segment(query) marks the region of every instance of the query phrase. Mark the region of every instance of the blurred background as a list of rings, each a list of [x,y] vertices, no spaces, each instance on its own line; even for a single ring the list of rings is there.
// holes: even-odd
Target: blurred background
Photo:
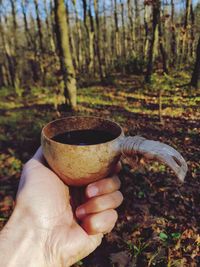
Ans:
[[[120,123],[128,135],[139,134],[150,139],[163,141],[179,150],[188,162],[189,171],[184,184],[180,186],[174,176],[166,167],[156,163],[140,167],[134,171],[125,165],[121,174],[122,182],[122,189],[125,199],[123,206],[119,210],[119,220],[114,231],[106,236],[101,247],[89,257],[75,265],[87,267],[104,266],[164,266],[168,267],[177,266],[200,266],[199,204],[200,172],[200,17],[200,2],[196,0],[39,0],[0,0],[0,175],[0,228],[6,223],[13,209],[16,192],[23,163],[29,159],[40,144],[40,131],[47,122],[62,116],[77,115],[95,115],[114,120]]]

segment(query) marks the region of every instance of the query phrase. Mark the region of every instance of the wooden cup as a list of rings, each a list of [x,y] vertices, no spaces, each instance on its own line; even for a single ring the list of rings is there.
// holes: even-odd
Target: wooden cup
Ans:
[[[114,169],[121,156],[122,155],[134,161],[136,155],[140,155],[149,160],[156,160],[161,162],[170,167],[182,182],[187,172],[187,164],[181,155],[173,148],[163,143],[156,141],[148,140],[140,136],[129,137],[125,137],[122,128],[116,123],[112,121],[96,117],[83,116],[75,117],[66,117],[50,122],[42,129],[41,138],[42,149],[45,158],[52,170],[67,184],[75,186],[82,186],[108,176]],[[89,130],[87,129],[105,131],[110,133],[114,136],[113,140],[103,143],[98,144],[81,146],[82,145],[72,145],[60,143],[51,139],[56,136],[56,135],[75,130]]]

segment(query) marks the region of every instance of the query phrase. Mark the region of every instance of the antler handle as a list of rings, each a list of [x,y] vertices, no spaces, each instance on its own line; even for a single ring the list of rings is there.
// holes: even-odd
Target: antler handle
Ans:
[[[121,150],[122,154],[126,157],[132,157],[136,154],[140,154],[141,155],[145,158],[149,160],[156,160],[165,164],[171,168],[175,173],[178,178],[183,182],[186,175],[188,169],[187,164],[183,157],[182,157],[180,153],[170,146],[165,144],[158,141],[148,140],[143,137],[139,136],[130,137],[130,136],[124,139],[121,144]]]

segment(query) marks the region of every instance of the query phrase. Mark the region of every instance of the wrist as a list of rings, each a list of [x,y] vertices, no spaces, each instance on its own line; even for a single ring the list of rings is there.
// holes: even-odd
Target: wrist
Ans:
[[[16,207],[7,224],[0,233],[0,258],[1,266],[8,267],[46,267],[44,264],[41,238],[38,232],[34,226],[31,218],[19,210]]]

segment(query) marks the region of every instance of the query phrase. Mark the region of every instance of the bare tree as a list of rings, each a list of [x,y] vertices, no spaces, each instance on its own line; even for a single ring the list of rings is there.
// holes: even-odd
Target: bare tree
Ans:
[[[196,59],[193,72],[192,75],[191,81],[191,85],[197,88],[200,88],[200,36],[198,42],[198,43],[196,51]]]
[[[64,85],[64,93],[66,105],[68,105],[71,109],[75,110],[77,105],[77,101],[76,92],[77,92],[76,83],[75,73],[72,60],[70,49],[69,38],[69,34],[65,7],[64,0],[54,0],[55,2],[55,17],[56,31],[57,41],[62,72]]]
[[[158,37],[159,49],[161,54],[163,66],[163,71],[167,73],[168,71],[166,59],[166,54],[163,43],[163,37],[161,25],[160,14],[161,4],[160,0],[155,0],[152,4],[152,11],[153,15],[152,24],[152,31],[151,40],[149,46],[148,59],[146,77],[145,75],[145,80],[146,82],[150,82],[151,80],[151,75],[153,71],[153,58],[154,46],[156,34],[156,29],[158,32]]]
[[[134,41],[135,43],[134,36],[134,29],[133,14],[133,9],[132,4],[130,0],[127,0],[128,15],[128,19],[129,23],[128,24],[128,42],[129,46],[131,49],[130,53],[133,54],[134,54],[135,50],[134,52]]]
[[[94,0],[94,6],[95,16],[96,28],[95,41],[95,45],[97,56],[99,68],[99,72],[101,80],[103,80],[105,76],[105,72],[104,67],[102,63],[101,52],[100,35],[100,31],[99,14],[99,4],[98,0]]]
[[[125,60],[126,58],[126,46],[127,48],[126,41],[126,36],[125,27],[124,12],[124,4],[121,0],[120,2],[121,6],[121,13],[122,29],[122,42],[121,40],[122,44],[122,55]]]
[[[12,38],[8,38],[8,37],[5,33],[2,24],[1,25],[1,35],[4,49],[8,63],[9,71],[11,79],[12,85],[15,89],[15,93],[16,91],[17,95],[21,95],[20,84],[19,75],[18,60],[17,56],[18,48],[18,43],[17,34],[18,26],[16,16],[16,3],[14,0],[10,0],[11,9],[12,19],[12,26],[11,30]]]
[[[147,70],[145,78],[146,83],[151,81],[151,76],[153,69],[153,54],[155,38],[156,29],[158,24],[158,16],[160,11],[159,9],[160,5],[159,4],[159,0],[157,0],[153,2],[152,7],[152,12],[153,16],[152,23],[152,29],[151,38],[149,46],[148,57]]]
[[[191,4],[191,0],[186,0],[185,14],[184,21],[182,29],[182,38],[180,46],[180,62],[183,62],[187,56],[188,52],[188,29],[190,13]]]
[[[171,56],[172,60],[172,66],[175,66],[177,55],[177,50],[176,33],[176,29],[174,19],[175,10],[174,7],[174,0],[171,0],[171,50],[172,58]]]
[[[116,59],[120,54],[120,49],[119,34],[119,30],[118,21],[117,6],[117,0],[114,0],[114,13],[115,29],[115,39],[116,55]]]

